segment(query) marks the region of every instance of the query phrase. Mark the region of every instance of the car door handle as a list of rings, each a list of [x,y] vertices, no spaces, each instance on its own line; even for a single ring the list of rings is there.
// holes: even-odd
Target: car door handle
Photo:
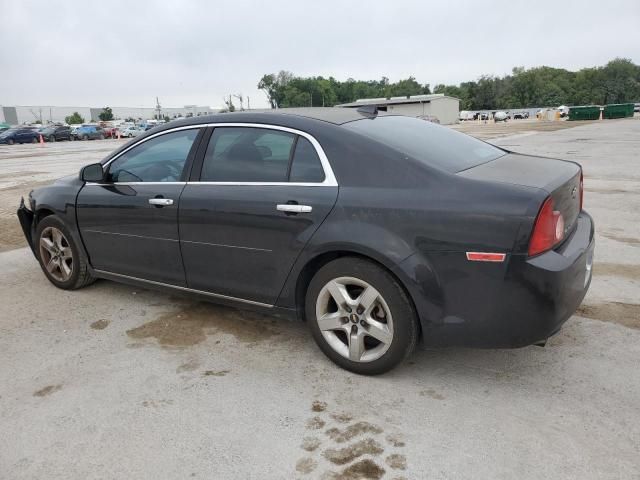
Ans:
[[[308,213],[312,212],[312,206],[293,204],[277,204],[277,210],[288,213]]]
[[[173,199],[159,198],[152,198],[148,200],[149,204],[157,206],[168,206],[173,205]]]

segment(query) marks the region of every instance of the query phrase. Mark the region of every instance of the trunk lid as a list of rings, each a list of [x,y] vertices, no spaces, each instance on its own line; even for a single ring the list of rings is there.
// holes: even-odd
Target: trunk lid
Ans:
[[[581,167],[577,164],[572,162],[548,158],[510,153],[491,161],[460,172],[457,175],[467,178],[484,181],[504,183],[536,188],[546,191],[553,198],[554,208],[562,213],[565,223],[565,239],[573,228],[580,212],[580,183]]]

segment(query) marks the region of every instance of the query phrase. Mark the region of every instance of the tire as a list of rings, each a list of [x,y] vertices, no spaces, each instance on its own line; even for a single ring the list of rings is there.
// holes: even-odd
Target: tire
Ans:
[[[56,139],[54,135],[52,135],[49,139],[50,142],[56,142]]]
[[[70,290],[79,289],[92,283],[96,280],[90,273],[87,260],[84,254],[75,242],[69,230],[61,220],[53,214],[42,219],[36,226],[34,245],[40,265],[47,279],[55,286],[61,289]]]
[[[86,141],[90,138],[86,135],[83,135],[82,138],[83,141]]]
[[[391,274],[373,262],[355,257],[342,257],[323,266],[313,277],[308,287],[305,298],[305,317],[315,341],[324,354],[340,367],[358,374],[373,375],[384,373],[394,368],[412,353],[416,345],[419,332],[417,317],[412,304],[403,288]],[[367,309],[362,310],[358,300],[362,300]],[[335,294],[345,301],[337,302]],[[325,316],[325,322],[317,321]]]
[[[12,139],[8,139],[10,140],[7,140],[8,145],[14,145],[15,143],[16,142]]]
[[[101,134],[99,137],[99,140],[104,140],[105,139],[104,135]]]
[[[38,143],[38,139],[35,137],[33,137],[31,143],[34,144]]]

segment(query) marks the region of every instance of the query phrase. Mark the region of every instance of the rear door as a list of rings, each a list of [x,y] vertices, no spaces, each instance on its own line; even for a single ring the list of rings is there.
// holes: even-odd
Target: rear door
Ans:
[[[181,198],[179,217],[181,245],[188,287],[241,300],[270,305],[274,303],[296,258],[335,204],[338,187],[327,159],[317,141],[305,133],[281,127],[253,126],[217,126],[207,142],[200,175],[186,185]]]
[[[105,182],[98,184],[87,183],[80,192],[77,201],[77,213],[79,228],[93,267],[97,270],[174,285],[184,286],[186,282],[181,258],[178,231],[178,207],[180,198],[200,136],[200,129],[193,127],[147,137],[117,157],[107,165],[107,172]]]

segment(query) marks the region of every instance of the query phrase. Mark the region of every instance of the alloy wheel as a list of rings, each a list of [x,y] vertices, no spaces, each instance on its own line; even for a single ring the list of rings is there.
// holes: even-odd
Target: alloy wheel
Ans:
[[[391,312],[386,302],[380,293],[372,286],[363,280],[351,277],[339,277],[330,281],[321,289],[316,302],[316,317],[319,328],[323,336],[332,349],[345,358],[355,362],[370,362],[378,359],[384,355],[390,347],[393,340],[393,320]]]
[[[72,274],[74,266],[72,250],[68,241],[62,232],[58,229],[54,227],[47,227],[42,232],[39,243],[40,258],[48,273],[56,280],[60,282],[68,281]]]

